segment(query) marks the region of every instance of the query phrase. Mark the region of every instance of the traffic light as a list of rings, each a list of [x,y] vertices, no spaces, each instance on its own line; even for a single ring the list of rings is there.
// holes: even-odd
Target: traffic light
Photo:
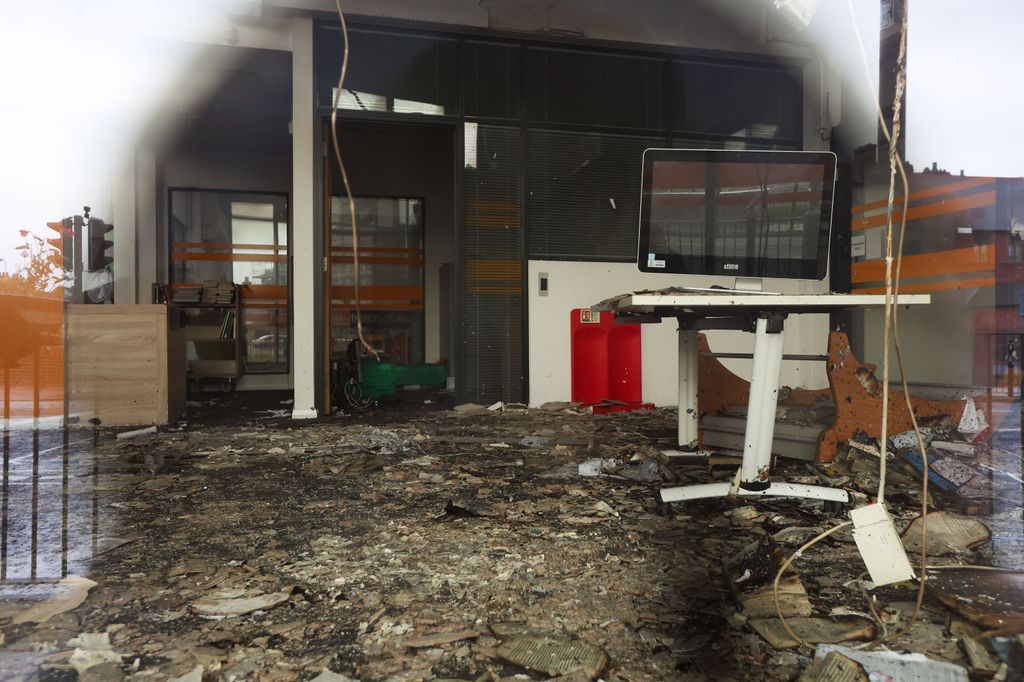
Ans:
[[[47,254],[47,261],[52,264],[54,269],[66,273],[74,270],[74,241],[73,224],[71,218],[66,218],[61,221],[46,223],[47,227],[57,233],[57,236],[45,239],[46,243],[52,247]]]
[[[113,242],[105,238],[106,234],[113,230],[113,226],[108,224],[97,218],[90,218],[88,224],[88,266],[87,271],[92,272],[103,271],[114,262],[112,255],[107,255],[107,251],[113,246]]]

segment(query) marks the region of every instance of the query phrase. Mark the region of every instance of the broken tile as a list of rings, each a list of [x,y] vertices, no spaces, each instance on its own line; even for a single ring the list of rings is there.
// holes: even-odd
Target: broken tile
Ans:
[[[608,664],[608,656],[600,649],[582,640],[570,640],[554,636],[542,636],[518,635],[503,642],[498,646],[497,655],[512,663],[553,676],[583,672],[589,680],[596,678]]]
[[[869,619],[857,616],[840,616],[833,618],[809,617],[786,618],[786,624],[803,640],[812,643],[836,643],[857,640],[871,640],[876,634],[874,623]],[[786,630],[781,620],[774,618],[761,618],[748,621],[749,625],[773,647],[781,649],[796,648],[799,644]]]

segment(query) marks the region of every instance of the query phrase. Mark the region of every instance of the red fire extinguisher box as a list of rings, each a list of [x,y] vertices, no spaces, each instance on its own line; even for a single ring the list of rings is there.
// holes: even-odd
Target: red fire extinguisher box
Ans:
[[[642,366],[640,325],[616,323],[613,313],[596,311],[589,309],[572,309],[570,319],[571,347],[571,401],[588,405],[613,404],[629,408],[648,407],[642,403]]]

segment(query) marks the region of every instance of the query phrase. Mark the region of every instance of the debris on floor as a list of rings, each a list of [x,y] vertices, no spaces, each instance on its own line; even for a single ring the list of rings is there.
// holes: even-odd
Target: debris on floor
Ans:
[[[875,637],[876,633],[875,625],[869,618],[853,615],[832,618],[806,617],[786,618],[785,624],[803,641],[818,643],[834,643],[858,640],[867,641]],[[775,618],[751,619],[748,624],[771,645],[778,649],[797,648],[800,644],[787,630],[781,619]]]
[[[979,546],[991,539],[991,532],[982,522],[974,518],[949,512],[936,511],[928,514],[926,520],[927,554],[931,556],[941,556],[962,553]],[[902,536],[904,545],[908,552],[919,553],[921,548],[921,533],[922,517],[918,516],[907,527]]]
[[[774,595],[773,582],[782,563],[805,543],[848,517],[814,500],[725,498],[659,505],[659,487],[731,480],[739,460],[729,451],[696,457],[666,457],[661,451],[675,449],[676,415],[671,409],[597,414],[567,402],[533,409],[508,404],[406,413],[401,419],[365,414],[300,423],[262,418],[164,429],[119,440],[112,431],[82,431],[82,465],[69,471],[68,524],[72,547],[67,550],[68,577],[44,585],[0,584],[0,668],[8,678],[172,680],[540,680],[631,682],[681,679],[860,680],[921,670],[932,679],[963,680],[967,669],[981,679],[1010,675],[1024,647],[1014,639],[1024,626],[1024,535],[1021,526],[1020,455],[969,439],[950,424],[929,423],[929,452],[970,469],[968,481],[950,466],[932,471],[957,485],[930,491],[927,598],[912,631],[901,633],[915,607],[916,580],[881,586],[870,581],[849,528],[835,533],[792,563]],[[844,486],[860,507],[878,492],[879,443],[856,435],[828,462],[777,459],[778,479]],[[919,470],[890,451],[887,506],[916,570],[922,505]],[[783,626],[777,610],[800,638],[818,645],[815,651],[800,647]],[[890,651],[854,649],[883,636]],[[790,418],[813,419],[821,409],[791,409]],[[6,565],[12,578],[20,565],[13,554]]]
[[[927,680],[931,682],[968,682],[967,671],[961,666],[931,659],[921,654],[905,654],[888,651],[862,651],[844,647],[825,644],[817,647],[815,658],[824,658],[832,654],[838,654],[859,664],[868,675],[870,680],[883,680],[893,682],[912,682]]]
[[[83,577],[71,575],[62,579],[45,599],[20,612],[15,613],[11,619],[11,623],[15,625],[28,622],[44,623],[55,616],[78,607],[86,600],[89,590],[97,585],[94,581]]]
[[[930,593],[941,602],[967,619],[989,630],[997,631],[1003,634],[1016,634],[1024,632],[1024,573],[992,569],[985,567],[935,567],[930,571],[926,585]]]

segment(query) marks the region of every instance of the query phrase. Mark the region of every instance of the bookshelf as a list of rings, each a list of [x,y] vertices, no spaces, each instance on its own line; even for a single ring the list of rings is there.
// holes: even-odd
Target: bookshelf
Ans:
[[[219,379],[231,387],[242,376],[244,355],[241,296],[241,286],[226,282],[206,282],[199,284],[154,285],[154,298],[159,302],[164,302],[179,310],[183,317],[188,354],[187,365],[187,376],[191,385],[196,389],[203,381]]]

